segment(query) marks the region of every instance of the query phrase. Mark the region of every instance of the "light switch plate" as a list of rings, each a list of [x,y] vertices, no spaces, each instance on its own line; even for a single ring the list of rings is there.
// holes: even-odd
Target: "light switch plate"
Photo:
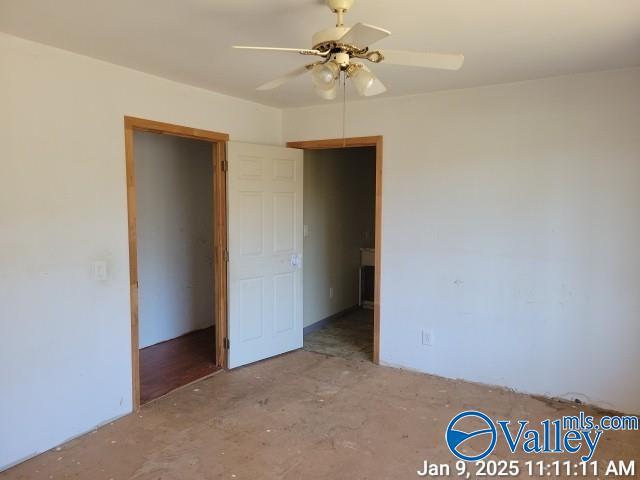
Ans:
[[[93,262],[93,267],[94,279],[97,281],[106,281],[108,277],[107,262],[103,260]]]

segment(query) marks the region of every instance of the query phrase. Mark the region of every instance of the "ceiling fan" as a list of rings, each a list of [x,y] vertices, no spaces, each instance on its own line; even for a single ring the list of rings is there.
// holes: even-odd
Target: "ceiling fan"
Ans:
[[[353,82],[359,95],[364,96],[378,95],[386,91],[386,87],[362,61],[368,61],[374,63],[384,62],[388,64],[452,70],[460,69],[464,60],[464,55],[391,50],[370,50],[370,45],[390,35],[388,30],[360,22],[352,27],[344,27],[344,15],[352,6],[355,0],[327,0],[328,7],[337,15],[336,27],[325,29],[314,34],[312,40],[313,48],[307,49],[249,46],[235,46],[232,48],[254,50],[295,52],[304,55],[321,57],[321,60],[300,67],[281,77],[259,86],[257,90],[268,90],[276,88],[293,79],[307,72],[311,72],[315,92],[324,99],[330,100],[336,98],[338,81],[341,73]]]

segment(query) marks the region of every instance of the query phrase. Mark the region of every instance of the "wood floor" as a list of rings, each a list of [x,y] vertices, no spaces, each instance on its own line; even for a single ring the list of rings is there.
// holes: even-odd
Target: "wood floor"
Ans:
[[[215,363],[215,331],[214,326],[206,329],[196,331],[140,350],[140,380],[141,400],[142,404],[159,397],[179,387],[197,380],[218,370]]]

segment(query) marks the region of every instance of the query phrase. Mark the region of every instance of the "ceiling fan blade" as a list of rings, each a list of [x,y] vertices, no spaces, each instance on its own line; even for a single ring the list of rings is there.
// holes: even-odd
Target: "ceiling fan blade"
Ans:
[[[389,64],[430,68],[452,70],[458,70],[462,67],[464,60],[464,55],[460,54],[447,54],[392,50],[385,50],[382,53],[384,57],[383,62]]]
[[[308,70],[307,66],[305,65],[289,72],[286,74],[278,78],[264,84],[258,87],[256,89],[261,91],[274,89],[291,80],[307,72]]]
[[[390,35],[390,31],[375,26],[362,23],[357,23],[342,36],[338,41],[345,44],[353,45],[359,48],[364,48]]]
[[[276,47],[271,47],[249,46],[234,46],[231,48],[239,49],[265,51],[273,51],[294,52],[299,53],[305,55],[311,55],[326,56],[327,53],[323,53],[317,50],[311,49],[286,48]]]

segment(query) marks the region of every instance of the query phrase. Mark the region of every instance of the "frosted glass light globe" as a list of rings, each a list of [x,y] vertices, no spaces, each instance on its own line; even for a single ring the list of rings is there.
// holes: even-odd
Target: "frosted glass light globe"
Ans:
[[[330,62],[325,64],[320,64],[313,67],[312,72],[312,78],[315,86],[320,89],[327,90],[331,89],[335,85],[336,77],[338,71],[338,67],[334,63]]]

